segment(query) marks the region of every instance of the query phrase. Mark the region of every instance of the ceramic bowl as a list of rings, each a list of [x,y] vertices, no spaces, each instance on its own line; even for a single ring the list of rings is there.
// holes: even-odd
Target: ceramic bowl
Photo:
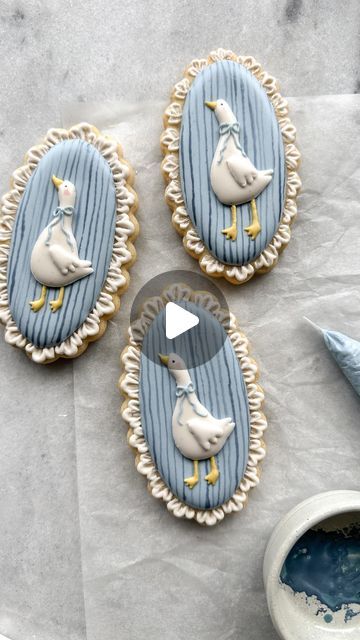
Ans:
[[[360,523],[360,491],[331,491],[315,495],[299,504],[283,517],[272,533],[264,556],[264,581],[269,611],[275,628],[280,638],[286,640],[359,640],[360,636],[360,614],[354,615],[360,610],[360,606],[333,611],[326,606],[321,606],[321,602],[314,596],[310,597],[304,592],[293,591],[291,587],[282,582],[280,576],[289,553],[304,534],[314,528],[333,532]],[[311,555],[307,555],[309,562],[313,561]],[[306,547],[299,553],[307,553]]]

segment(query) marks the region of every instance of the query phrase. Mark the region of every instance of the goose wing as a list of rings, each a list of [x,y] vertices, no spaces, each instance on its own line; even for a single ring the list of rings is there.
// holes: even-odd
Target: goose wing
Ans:
[[[78,271],[85,271],[89,274],[93,272],[91,265],[91,261],[81,259],[75,254],[58,244],[50,244],[49,250],[53,263],[57,267],[61,274],[66,275],[70,272],[74,273]]]
[[[250,158],[245,157],[240,153],[235,153],[229,157],[226,162],[229,170],[232,176],[239,186],[243,188],[253,183],[257,176],[257,169],[253,165],[249,159]]]
[[[212,445],[216,444],[221,437],[223,436],[224,432],[223,426],[221,422],[209,421],[208,419],[200,417],[195,417],[188,420],[187,425],[190,432],[194,437],[200,446],[206,451],[210,449]]]

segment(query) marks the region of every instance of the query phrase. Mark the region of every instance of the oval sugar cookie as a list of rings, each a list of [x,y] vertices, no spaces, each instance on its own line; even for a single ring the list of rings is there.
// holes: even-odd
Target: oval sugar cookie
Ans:
[[[51,129],[42,143],[30,149],[26,156],[24,165],[14,172],[11,189],[2,199],[0,235],[0,280],[0,319],[5,325],[5,338],[8,343],[23,348],[33,361],[40,363],[52,362],[60,357],[76,357],[86,349],[88,342],[99,338],[105,330],[106,322],[119,307],[119,297],[126,290],[129,281],[128,270],[135,258],[134,240],[138,231],[135,214],[137,202],[136,194],[132,189],[133,173],[116,142],[104,136],[91,125],[83,123],[68,130]]]
[[[181,81],[175,85],[172,95],[172,102],[166,110],[164,118],[165,128],[161,140],[162,149],[165,156],[162,167],[167,186],[166,199],[173,212],[173,225],[182,236],[185,249],[199,261],[201,269],[212,277],[224,277],[233,284],[242,284],[258,273],[264,273],[275,265],[281,252],[290,240],[290,224],[296,213],[296,197],[301,185],[297,171],[300,155],[295,145],[295,129],[288,117],[287,101],[280,95],[275,79],[268,75],[253,58],[238,56],[231,52],[220,49],[211,53],[208,59],[193,60]]]
[[[243,509],[249,489],[258,483],[258,464],[265,454],[262,436],[267,424],[261,409],[264,395],[257,383],[257,365],[249,355],[248,341],[237,325],[235,317],[221,309],[216,297],[204,291],[193,291],[188,285],[174,284],[163,291],[161,295],[148,299],[135,323],[129,328],[129,344],[122,354],[123,374],[120,380],[120,388],[126,399],[122,407],[122,415],[129,428],[129,442],[136,452],[136,465],[139,472],[147,477],[149,489],[152,495],[165,501],[168,509],[176,516],[195,520],[201,524],[212,525],[223,519],[225,515]],[[166,336],[166,308],[171,301],[198,318],[202,330],[194,334],[191,329],[170,340]],[[191,366],[195,349],[199,353],[206,352],[209,338],[220,345],[217,354],[197,366]]]

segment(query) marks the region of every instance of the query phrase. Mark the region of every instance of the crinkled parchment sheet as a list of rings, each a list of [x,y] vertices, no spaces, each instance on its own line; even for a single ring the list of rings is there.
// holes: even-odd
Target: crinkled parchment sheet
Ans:
[[[218,282],[251,343],[266,394],[265,409],[269,424],[266,436],[267,452],[259,487],[252,491],[246,509],[211,530],[170,516],[162,502],[148,496],[145,480],[136,472],[119,411],[121,399],[116,385],[120,374],[119,354],[125,345],[131,303],[140,287],[150,278],[167,269],[198,270],[198,264],[184,252],[163,199],[164,186],[160,172],[159,140],[164,103],[81,105],[64,110],[64,126],[86,119],[121,141],[125,156],[135,168],[141,233],[136,243],[138,259],[131,271],[131,284],[118,315],[109,323],[105,336],[77,360],[41,367],[29,362],[24,354],[1,343],[3,396],[1,446],[5,474],[2,549],[6,551],[1,593],[0,631],[13,640],[31,638],[38,640],[112,640],[116,638],[136,640],[226,640],[242,638],[249,640],[276,640],[268,614],[262,580],[262,562],[265,544],[277,520],[298,502],[316,492],[337,488],[358,489],[360,484],[360,400],[336,366],[317,333],[303,319],[304,314],[326,328],[337,329],[360,339],[360,117],[360,95],[290,98],[290,115],[298,130],[303,188],[291,242],[274,271],[238,288]]]

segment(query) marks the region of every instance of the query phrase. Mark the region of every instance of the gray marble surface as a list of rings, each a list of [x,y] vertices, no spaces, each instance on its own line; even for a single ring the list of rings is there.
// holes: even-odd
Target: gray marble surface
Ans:
[[[314,1],[244,2],[128,2],[22,1],[3,1],[0,8],[0,120],[0,174],[2,191],[6,191],[10,174],[19,165],[27,148],[39,140],[49,127],[89,119],[118,137],[137,172],[136,188],[140,199],[139,219],[142,232],[137,242],[138,260],[132,270],[132,280],[119,314],[109,323],[107,333],[78,360],[41,367],[30,362],[22,352],[0,342],[1,429],[0,434],[0,634],[11,640],[106,640],[125,639],[212,640],[276,640],[268,614],[262,582],[262,558],[266,542],[276,521],[298,501],[320,490],[359,487],[359,399],[341,375],[317,336],[302,320],[302,315],[359,338],[359,274],[358,230],[360,192],[359,107],[357,64],[360,7],[357,2]],[[203,56],[218,45],[255,56],[280,82],[284,94],[293,96],[289,101],[303,157],[301,173],[304,185],[291,243],[274,272],[239,289],[220,284],[250,341],[262,372],[269,429],[266,437],[268,450],[259,487],[253,493],[245,511],[210,530],[170,517],[163,505],[148,495],[143,478],[137,474],[119,415],[120,397],[116,386],[120,372],[119,353],[124,346],[131,302],[144,281],[168,268],[198,269],[196,263],[184,252],[163,199],[159,145],[161,118],[172,85],[191,58]]]

